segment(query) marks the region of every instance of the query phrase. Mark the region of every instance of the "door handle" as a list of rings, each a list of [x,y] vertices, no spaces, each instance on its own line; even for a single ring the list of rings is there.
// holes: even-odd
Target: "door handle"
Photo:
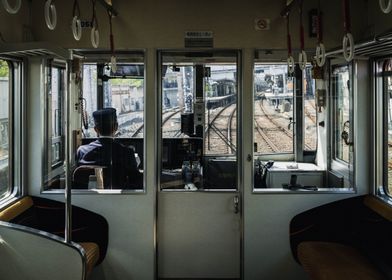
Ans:
[[[234,213],[237,214],[239,213],[239,198],[240,197],[236,196],[234,198]]]

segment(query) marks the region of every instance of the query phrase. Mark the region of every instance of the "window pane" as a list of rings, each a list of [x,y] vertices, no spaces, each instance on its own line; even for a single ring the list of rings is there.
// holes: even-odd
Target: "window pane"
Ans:
[[[237,70],[236,57],[225,57],[222,62],[212,63],[208,62],[203,58],[194,63],[184,62],[171,62],[172,56],[163,56],[162,94],[162,114],[161,119],[162,145],[161,189],[236,189],[237,162],[236,158],[237,140]]]
[[[344,141],[341,136],[343,131],[350,133],[349,129],[350,113],[350,93],[349,66],[340,66],[333,69],[332,73],[333,91],[333,104],[334,108],[333,117],[333,125],[334,129],[333,134],[335,138],[334,141],[334,159],[338,159],[349,163],[349,147]]]
[[[136,62],[132,63],[122,62],[117,65],[117,69],[114,74],[108,65],[100,63],[87,63],[83,65],[83,89],[82,118],[82,128],[83,134],[82,145],[78,147],[75,157],[76,163],[73,179],[73,188],[84,189],[143,189],[143,174],[144,132],[144,65],[138,62],[144,59],[138,57]],[[95,122],[93,116],[94,111],[94,115],[99,121]]]
[[[234,154],[236,151],[236,119],[237,121],[236,115],[237,111],[236,102],[237,87],[236,82],[236,65],[207,65],[210,69],[211,73],[210,77],[206,79],[205,83],[207,115],[205,122],[206,131],[205,152],[206,155],[215,155]]]
[[[84,118],[83,123],[83,131],[85,137],[95,137],[96,135],[94,128],[94,122],[92,116],[92,112],[98,109],[97,104],[97,64],[84,64],[83,67],[83,110],[82,117]]]
[[[283,64],[256,64],[254,74],[254,151],[258,154],[266,154],[293,153],[293,78],[288,76],[287,65]]]
[[[0,197],[6,193],[9,187],[10,165],[9,154],[10,150],[10,140],[9,119],[10,115],[9,114],[9,69],[8,65],[6,61],[0,60]]]
[[[387,129],[383,131],[387,131],[387,145],[388,149],[387,153],[388,167],[387,165],[388,175],[388,182],[387,191],[390,196],[392,193],[392,79],[389,75],[386,79],[386,88],[387,92],[386,93],[387,95],[385,100],[387,101],[387,123],[384,125],[387,125]]]
[[[51,150],[52,165],[55,165],[63,161],[63,154],[62,149],[63,145],[62,130],[62,117],[63,113],[62,106],[62,84],[64,77],[64,70],[57,68],[52,68],[51,73],[51,96],[50,94],[51,102],[51,113],[50,111],[51,119],[51,142],[52,152]]]
[[[46,111],[47,117],[45,118],[46,124],[46,144],[48,148],[44,165],[44,175],[45,189],[56,188],[64,188],[64,170],[63,168],[65,149],[63,124],[64,120],[64,107],[65,81],[65,70],[66,69],[54,66],[50,66],[46,77],[49,84],[47,95]]]
[[[315,99],[315,84],[314,80],[311,75],[311,66],[307,66],[304,72],[304,83],[303,87],[304,95],[303,93],[304,99],[304,139],[305,141],[304,150],[317,150],[317,113]]]
[[[119,127],[115,137],[138,137],[143,138],[144,114],[144,79],[131,79],[113,79],[109,80],[107,86],[104,86],[104,107],[112,107],[117,109],[117,119]]]

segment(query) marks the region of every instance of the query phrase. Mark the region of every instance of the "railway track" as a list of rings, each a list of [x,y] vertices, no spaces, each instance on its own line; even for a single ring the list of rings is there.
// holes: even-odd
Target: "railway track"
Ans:
[[[236,133],[233,134],[235,135],[234,138],[232,133],[233,131],[236,132],[236,127],[233,126],[234,115],[236,115],[236,107],[231,113],[229,117],[228,128],[227,127],[228,131],[227,133],[228,137],[228,141],[231,142],[229,143],[235,143],[236,139]],[[235,147],[235,145],[233,144],[234,148],[232,146],[228,146],[228,152],[232,154],[236,152]]]
[[[175,115],[181,111],[177,106],[176,108],[165,111],[163,117],[162,122],[162,126],[171,118]],[[144,127],[144,123],[142,123],[132,135],[132,136],[130,137],[135,138],[143,131]]]
[[[254,121],[256,130],[261,137],[263,139],[267,146],[271,151],[271,152],[275,152],[274,153],[279,151],[279,149],[275,144],[267,135],[263,130],[256,119],[256,117]]]
[[[232,140],[233,128],[232,130],[234,117],[236,110],[235,102],[227,105],[220,110],[214,116],[209,122],[209,125],[205,129],[205,137],[207,140],[207,150],[211,152],[211,146],[212,130],[216,134],[221,141],[226,145],[226,149],[227,153],[234,153],[236,150],[236,146]],[[218,121],[219,119],[223,119],[228,118],[226,125],[227,125],[226,129],[222,129],[217,126],[219,126]],[[231,107],[235,106],[232,111],[230,111],[229,115],[222,117],[222,114]],[[219,151],[215,148],[219,147],[219,144],[213,142],[214,152]],[[222,131],[226,131],[226,135],[222,132]],[[213,138],[214,142],[217,138]]]
[[[308,109],[306,107],[304,108],[305,116],[311,120],[313,124],[316,124],[316,116],[314,114],[310,113]]]
[[[270,123],[274,124],[278,131],[280,131],[291,139],[293,139],[293,135],[291,131],[288,129],[284,127],[267,113],[264,107],[261,102],[259,102],[259,106],[264,117],[265,116],[267,118]],[[306,148],[310,150],[312,150],[312,147],[309,146],[311,145],[305,144]]]

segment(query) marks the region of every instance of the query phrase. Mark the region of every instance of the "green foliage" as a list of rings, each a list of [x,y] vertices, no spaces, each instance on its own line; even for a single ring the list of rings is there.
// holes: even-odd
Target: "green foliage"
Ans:
[[[7,62],[3,60],[0,60],[0,77],[8,77],[9,75],[9,68]]]

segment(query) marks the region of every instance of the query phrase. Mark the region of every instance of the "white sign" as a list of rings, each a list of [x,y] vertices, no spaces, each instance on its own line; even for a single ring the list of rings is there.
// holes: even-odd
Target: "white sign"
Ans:
[[[185,34],[185,38],[213,38],[213,32],[211,31],[186,31]]]

